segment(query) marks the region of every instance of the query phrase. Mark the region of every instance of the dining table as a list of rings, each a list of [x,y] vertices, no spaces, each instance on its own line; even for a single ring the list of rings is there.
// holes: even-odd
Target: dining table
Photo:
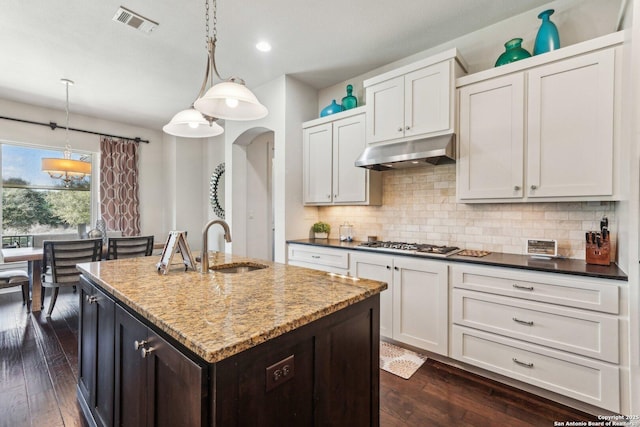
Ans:
[[[43,252],[43,248],[29,247],[20,247],[18,248],[3,248],[2,251],[3,258],[5,263],[27,261],[28,265],[28,274],[30,279],[31,295],[31,312],[38,312],[42,310],[41,299],[42,288],[41,279]]]

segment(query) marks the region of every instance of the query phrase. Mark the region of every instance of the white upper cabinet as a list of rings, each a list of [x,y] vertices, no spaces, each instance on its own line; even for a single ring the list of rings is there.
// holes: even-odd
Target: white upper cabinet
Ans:
[[[621,60],[622,34],[616,33],[611,35],[458,79],[459,95],[459,146],[457,166],[457,199],[464,202],[507,202],[617,200],[619,196],[616,162],[618,147],[615,123],[620,114],[616,66]]]
[[[305,203],[322,203],[326,204],[331,203],[332,185],[332,157],[333,153],[332,132],[332,124],[329,123],[308,128],[303,130],[303,145],[304,190],[304,199]]]
[[[533,69],[528,72],[527,133],[528,148],[527,153],[528,162],[527,185],[528,197],[597,196],[613,196],[614,87],[615,73],[613,48]]]
[[[380,172],[372,171],[354,166],[355,161],[365,148],[365,115],[362,107],[315,120],[303,124],[303,200],[306,205],[379,205],[382,200],[382,189]]]
[[[366,90],[367,112],[367,143],[395,142],[424,136],[454,132],[455,125],[454,120],[455,116],[454,112],[455,78],[463,74],[465,68],[455,49],[443,53],[366,80],[364,86]]]
[[[460,107],[458,173],[457,180],[459,199],[521,198],[523,194],[524,140],[524,74],[518,73],[466,86],[460,89]]]

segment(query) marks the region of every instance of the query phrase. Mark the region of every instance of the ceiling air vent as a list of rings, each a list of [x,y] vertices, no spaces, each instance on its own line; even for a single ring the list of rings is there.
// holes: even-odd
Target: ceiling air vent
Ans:
[[[120,6],[114,16],[112,20],[123,23],[145,33],[152,33],[159,24],[144,17],[132,11]]]

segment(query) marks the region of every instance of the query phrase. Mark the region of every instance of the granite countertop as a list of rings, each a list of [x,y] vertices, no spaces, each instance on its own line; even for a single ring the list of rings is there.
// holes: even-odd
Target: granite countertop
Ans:
[[[451,262],[461,262],[485,265],[514,268],[538,271],[584,276],[616,280],[627,281],[628,277],[614,262],[607,266],[586,264],[584,260],[564,258],[541,259],[529,256],[494,252],[482,257],[475,257],[455,255],[445,257],[434,255],[416,255],[400,253],[396,251],[386,251],[377,249],[373,250],[357,246],[362,242],[357,241],[349,242],[344,242],[337,239],[299,239],[286,242],[318,246],[363,251],[371,253],[384,253]]]
[[[210,266],[243,262],[266,264],[269,268],[236,274],[214,273],[202,274],[196,271],[184,271],[183,264],[173,265],[166,276],[158,274],[156,267],[159,258],[155,256],[78,264],[78,269],[104,290],[207,362],[214,363],[269,340],[379,293],[387,288],[386,283],[370,280],[350,278],[314,270],[225,254],[209,252]]]

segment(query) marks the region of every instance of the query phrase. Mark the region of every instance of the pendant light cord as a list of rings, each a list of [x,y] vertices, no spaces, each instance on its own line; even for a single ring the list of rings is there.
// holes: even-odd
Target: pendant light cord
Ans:
[[[62,79],[62,81],[66,87],[66,104],[65,108],[66,116],[65,147],[64,154],[64,158],[69,159],[71,158],[71,148],[69,138],[69,85],[74,83],[68,79]]]

